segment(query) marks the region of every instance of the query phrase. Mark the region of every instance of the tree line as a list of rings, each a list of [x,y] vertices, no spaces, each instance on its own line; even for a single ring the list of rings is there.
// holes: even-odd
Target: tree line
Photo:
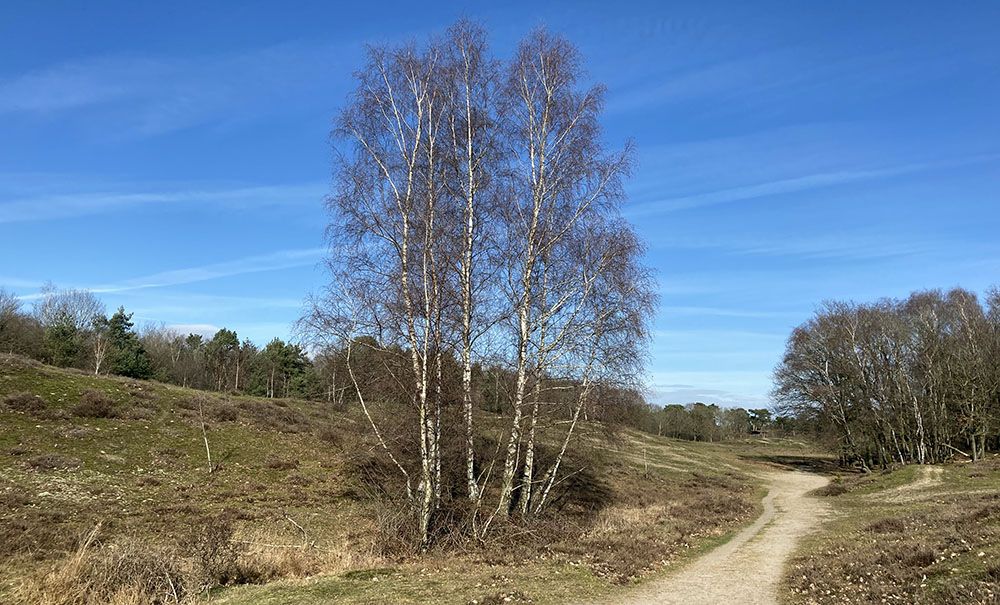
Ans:
[[[785,417],[773,418],[771,410],[764,408],[747,409],[740,407],[721,407],[716,404],[706,404],[699,401],[688,404],[668,404],[661,407],[652,405],[636,422],[630,423],[649,433],[683,440],[714,442],[733,439],[740,439],[752,436],[766,436],[769,432],[788,433],[793,430]]]
[[[236,332],[225,328],[218,330],[210,339],[198,334],[182,334],[166,327],[149,326],[137,331],[132,316],[122,306],[109,316],[101,300],[90,291],[75,289],[60,290],[48,284],[29,310],[12,292],[0,289],[0,351],[28,356],[55,366],[76,368],[97,375],[108,374],[140,379],[153,379],[186,387],[270,397],[331,398],[326,365],[314,363],[301,346],[275,338],[262,348],[247,339],[240,340]]]
[[[645,354],[648,319],[655,301],[652,277],[640,261],[644,246],[620,213],[623,181],[633,164],[631,145],[612,151],[604,144],[600,123],[604,89],[585,83],[581,55],[567,40],[539,29],[525,37],[508,60],[495,58],[479,25],[462,21],[442,36],[417,44],[369,47],[365,64],[355,73],[356,88],[335,122],[334,193],[329,197],[330,285],[315,298],[300,327],[316,344],[342,351],[349,383],[383,452],[400,479],[401,498],[413,512],[420,542],[431,542],[435,519],[455,517],[454,509],[441,514],[449,498],[461,493],[464,526],[478,538],[487,535],[498,521],[536,516],[546,509],[580,418],[598,412],[595,395],[604,388],[626,394],[637,381]],[[509,411],[500,427],[480,427],[473,412],[483,391],[492,387],[496,408]],[[387,410],[378,395],[387,379],[396,386],[400,406]],[[552,455],[540,460],[541,435],[549,430]],[[362,372],[368,357],[380,357],[382,372]],[[407,423],[390,437],[384,427],[401,418]],[[486,438],[498,445],[487,457],[481,450]]]
[[[820,423],[838,438],[843,459],[867,467],[912,463],[933,463],[958,455],[975,461],[1000,446],[1000,315],[1000,291],[994,289],[987,294],[985,304],[965,289],[919,291],[902,300],[886,299],[868,304],[832,301],[823,305],[812,319],[792,331],[782,362],[775,373],[775,397],[786,412]]]

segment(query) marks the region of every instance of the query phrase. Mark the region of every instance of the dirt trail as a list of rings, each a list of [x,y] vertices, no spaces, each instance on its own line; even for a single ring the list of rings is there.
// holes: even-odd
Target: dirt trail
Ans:
[[[629,605],[720,605],[731,604],[754,605],[776,605],[778,601],[778,586],[783,574],[785,564],[800,538],[816,528],[829,511],[828,506],[820,500],[806,495],[810,491],[826,484],[829,480],[819,475],[794,471],[768,472],[769,491],[763,502],[764,512],[753,524],[743,530],[728,542],[689,564],[673,575],[651,583],[629,594],[604,602]]]

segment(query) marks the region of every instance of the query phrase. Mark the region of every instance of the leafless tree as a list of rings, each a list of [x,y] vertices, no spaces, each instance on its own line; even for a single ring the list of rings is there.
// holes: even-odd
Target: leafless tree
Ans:
[[[827,303],[812,320],[796,329],[789,341],[784,360],[776,372],[776,397],[794,413],[815,412],[840,430],[845,456],[865,466],[937,462],[958,452],[976,461],[984,455],[988,439],[996,435],[996,407],[1000,391],[995,360],[1000,335],[992,297],[987,311],[969,291],[955,289],[948,292],[933,291],[913,293],[906,301],[884,300],[865,305]]]
[[[443,38],[424,45],[369,49],[367,64],[356,75],[357,87],[333,132],[338,151],[334,193],[330,196],[331,285],[316,299],[300,325],[318,347],[342,351],[346,379],[380,446],[404,480],[406,494],[417,516],[421,541],[429,542],[432,518],[443,500],[443,432],[462,432],[465,490],[473,510],[473,529],[480,536],[518,505],[525,516],[542,510],[555,484],[564,454],[595,384],[634,377],[653,298],[650,278],[640,265],[642,247],[629,226],[621,220],[622,184],[631,164],[631,147],[615,153],[605,149],[599,124],[604,89],[581,86],[582,61],[568,41],[541,30],[528,35],[505,70],[488,52],[482,28],[460,21]],[[476,459],[475,370],[487,361],[495,365],[495,399],[511,380],[502,398],[510,410],[496,461]],[[548,393],[559,384],[579,395],[569,407],[571,420],[557,461],[550,468],[536,469],[535,454]],[[414,412],[417,458],[407,459],[386,436],[372,400],[387,380]],[[452,368],[460,377],[461,425],[448,426],[444,414]],[[488,488],[497,500],[482,524],[475,522]],[[361,358],[383,364],[381,377],[362,375]]]
[[[558,275],[553,273],[566,268],[560,248],[571,243],[574,236],[587,221],[617,212],[623,178],[627,175],[631,160],[631,148],[609,155],[602,146],[599,117],[603,102],[603,87],[597,86],[580,91],[582,67],[578,52],[568,41],[538,29],[522,41],[510,66],[505,91],[510,100],[508,133],[514,203],[507,206],[504,220],[509,272],[507,294],[513,315],[516,380],[512,414],[497,509],[503,515],[510,507],[519,459],[523,417],[532,380],[537,386],[551,361],[547,354],[571,333],[571,318],[558,327],[550,324],[563,317],[572,318],[573,311],[585,303],[593,282],[582,275]],[[536,424],[539,389],[535,389],[529,414],[528,441],[523,477],[533,474],[533,428]],[[521,487],[530,491],[530,480]]]
[[[17,318],[20,313],[21,305],[20,300],[14,293],[0,287],[0,346],[5,345],[12,348],[14,339],[13,334],[15,323]]]
[[[50,326],[63,321],[67,322],[79,331],[85,331],[90,328],[93,320],[96,316],[105,315],[105,306],[91,291],[76,289],[60,290],[50,283],[43,287],[41,297],[35,302],[34,313],[39,322],[44,326]]]

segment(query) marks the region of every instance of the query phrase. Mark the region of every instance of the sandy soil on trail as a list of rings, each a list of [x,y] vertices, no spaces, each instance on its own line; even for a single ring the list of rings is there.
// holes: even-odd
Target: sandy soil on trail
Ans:
[[[820,500],[805,494],[826,484],[829,479],[815,474],[792,471],[775,471],[767,474],[769,491],[763,502],[764,512],[752,525],[744,529],[728,542],[682,568],[679,572],[629,593],[603,602],[628,605],[722,605],[729,604],[752,605],[777,605],[778,589],[786,561],[792,553],[800,537],[815,529],[829,512],[828,506]]]

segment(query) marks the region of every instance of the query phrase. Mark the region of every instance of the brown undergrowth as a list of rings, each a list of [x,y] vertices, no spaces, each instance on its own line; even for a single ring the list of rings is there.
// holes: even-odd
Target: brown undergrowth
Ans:
[[[672,562],[684,553],[729,532],[753,517],[759,495],[745,465],[726,451],[585,424],[563,465],[566,474],[554,492],[549,512],[525,521],[517,515],[496,524],[484,540],[473,537],[471,512],[460,488],[442,495],[443,506],[435,522],[435,541],[428,551],[413,542],[412,518],[400,502],[397,471],[386,461],[359,412],[324,403],[211,394],[165,385],[61,370],[0,355],[0,469],[0,602],[58,604],[183,602],[221,587],[394,565],[447,566],[458,560],[474,566],[516,568],[544,563],[583,569],[607,584],[627,582]],[[483,415],[480,460],[488,461],[497,449],[489,415]],[[537,460],[542,468],[552,460],[562,427],[543,437]],[[214,471],[208,473],[201,424],[204,418]],[[448,455],[461,455],[461,442],[447,445]],[[462,486],[461,477],[445,483]]]
[[[919,479],[930,471],[922,467],[909,467],[889,473],[853,477],[833,483],[837,488],[823,491],[841,515],[794,560],[788,578],[793,603],[830,605],[848,603],[907,603],[927,605],[960,603],[972,605],[1000,603],[1000,494],[1000,457],[974,464],[949,464],[933,472],[943,476],[941,482],[920,490]],[[893,495],[903,491],[905,499]]]

